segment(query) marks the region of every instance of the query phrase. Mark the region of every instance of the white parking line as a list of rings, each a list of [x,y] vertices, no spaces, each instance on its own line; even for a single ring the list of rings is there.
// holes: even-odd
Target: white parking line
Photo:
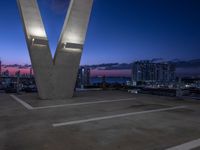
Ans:
[[[186,108],[186,106],[179,106],[175,107],[167,108],[152,110],[137,112],[127,113],[114,115],[108,116],[99,117],[87,119],[81,120],[72,121],[61,123],[55,123],[51,125],[54,127],[58,127],[72,125],[84,123],[96,121],[105,120],[111,119],[124,117],[136,115],[151,113],[158,112],[166,111],[171,110]]]
[[[74,103],[69,104],[55,105],[50,106],[38,107],[33,107],[16,96],[14,95],[10,95],[12,98],[21,104],[26,108],[29,110],[35,110],[46,109],[51,108],[66,107],[74,106],[89,105],[95,104],[106,103],[118,102],[125,101],[131,101],[136,99],[134,98],[119,99],[117,100],[111,100],[95,101],[90,102]]]
[[[32,109],[45,109],[50,108],[65,107],[73,106],[88,105],[94,104],[107,103],[117,102],[126,101],[131,101],[136,99],[134,98],[127,98],[125,99],[111,100],[95,101],[90,102],[76,103],[66,104],[58,105],[48,106],[40,107],[36,107]]]
[[[192,150],[192,149],[200,147],[200,139],[196,139],[198,140],[194,140],[180,145],[170,148],[166,149],[167,150]]]
[[[27,103],[23,101],[16,96],[14,95],[10,95],[11,97],[22,105],[27,109],[29,110],[33,110],[33,107]]]

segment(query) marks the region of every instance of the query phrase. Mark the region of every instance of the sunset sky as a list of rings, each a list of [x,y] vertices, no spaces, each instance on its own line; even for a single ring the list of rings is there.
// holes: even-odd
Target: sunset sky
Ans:
[[[162,58],[167,59],[187,59],[200,58],[200,0],[115,0],[94,0],[94,5],[92,13],[83,54],[81,64],[94,64],[116,62],[131,62],[135,60],[142,59]],[[16,2],[16,0],[1,0],[0,3],[0,42],[0,58],[4,64],[11,64],[16,63],[20,64],[31,63],[26,45],[22,26]],[[38,0],[39,5],[49,40],[52,54],[54,54],[57,43],[64,20],[69,2],[69,0]]]

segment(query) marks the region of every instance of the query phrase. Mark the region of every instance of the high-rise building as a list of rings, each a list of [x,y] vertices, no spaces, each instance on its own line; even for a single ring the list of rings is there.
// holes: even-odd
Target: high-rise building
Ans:
[[[165,63],[153,63],[149,61],[138,61],[133,64],[132,71],[132,77],[133,81],[150,81],[157,82],[155,81],[164,82],[170,82],[175,80],[175,66],[173,64]]]
[[[86,67],[80,67],[79,70],[77,80],[77,86],[80,87],[89,86],[90,84],[90,68]]]
[[[15,72],[15,76],[18,77],[19,77],[21,73],[19,69],[18,71]]]
[[[0,78],[2,74],[2,63],[0,59]]]
[[[2,82],[2,63],[0,59],[0,85]]]
[[[10,73],[9,74],[9,70],[7,70],[3,72],[2,75],[4,77],[9,77]]]
[[[33,71],[31,66],[29,76],[32,77],[33,75]]]

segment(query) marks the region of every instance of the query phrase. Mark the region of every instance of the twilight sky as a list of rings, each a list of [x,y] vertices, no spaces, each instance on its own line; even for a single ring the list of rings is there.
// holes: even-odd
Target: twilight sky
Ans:
[[[138,59],[162,58],[167,59],[191,59],[200,58],[200,0],[94,0],[94,4],[83,54],[81,64],[94,64],[114,62],[131,62]],[[20,17],[18,11],[16,0],[0,0],[0,7],[0,59],[5,63],[30,63],[29,55],[26,44]],[[52,54],[54,54],[57,43],[66,13],[69,0],[38,0],[39,5],[49,40]]]

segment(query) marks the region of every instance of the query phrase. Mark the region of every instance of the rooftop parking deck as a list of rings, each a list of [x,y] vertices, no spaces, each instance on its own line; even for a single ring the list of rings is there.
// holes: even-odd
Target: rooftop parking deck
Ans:
[[[26,94],[16,95],[0,93],[0,150],[103,150],[168,150],[166,149],[174,150],[178,148],[182,150],[187,149],[200,149],[200,101],[186,100],[182,100],[177,98],[146,95],[137,95],[119,91],[85,91],[75,93],[74,98],[66,100],[39,100],[36,94]]]

